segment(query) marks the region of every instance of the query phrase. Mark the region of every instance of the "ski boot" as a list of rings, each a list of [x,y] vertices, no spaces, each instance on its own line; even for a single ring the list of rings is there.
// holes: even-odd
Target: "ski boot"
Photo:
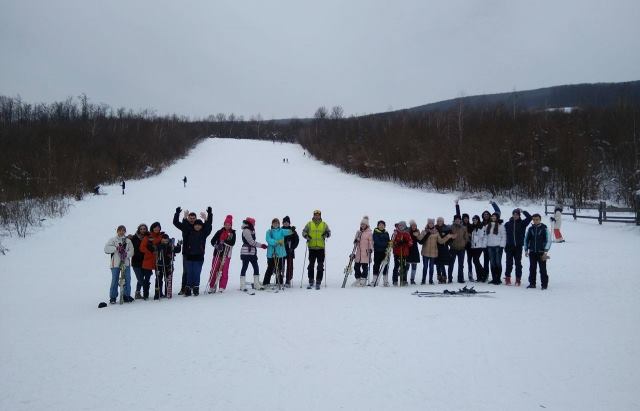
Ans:
[[[259,277],[258,275],[254,275],[254,280],[253,282],[255,291],[256,290],[264,290],[264,286],[260,283]]]

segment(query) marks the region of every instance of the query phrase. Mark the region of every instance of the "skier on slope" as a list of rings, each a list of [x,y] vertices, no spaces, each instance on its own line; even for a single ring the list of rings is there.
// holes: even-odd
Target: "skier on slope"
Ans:
[[[259,269],[257,255],[257,248],[267,249],[267,245],[256,241],[255,226],[255,219],[251,217],[247,217],[242,223],[242,241],[241,256],[242,266],[240,276],[240,291],[249,291],[246,287],[245,277],[248,266],[250,263],[252,265],[253,273],[253,280],[254,288],[259,290],[264,288],[260,285],[259,276]]]
[[[403,286],[407,286],[407,270],[408,268],[406,260],[409,255],[410,249],[413,244],[413,241],[409,232],[405,221],[401,221],[395,225],[396,229],[393,242],[394,264],[392,281],[394,286],[398,285]],[[397,281],[399,277],[401,281]]]
[[[522,254],[526,229],[532,219],[531,215],[526,211],[521,210],[517,208],[512,211],[512,216],[509,221],[504,224],[506,236],[506,244],[505,248],[506,260],[505,285],[511,285],[511,274],[514,263],[516,276],[515,285],[520,287],[522,274]],[[525,219],[521,219],[521,213],[525,214]]]
[[[364,216],[361,221],[359,230],[355,233],[354,243],[356,247],[354,262],[355,262],[355,282],[351,285],[361,287],[366,286],[368,272],[371,259],[371,255],[373,251],[373,237],[372,232],[369,226],[369,220],[368,216]]]
[[[525,254],[530,261],[529,286],[526,288],[536,288],[536,275],[538,264],[540,268],[541,286],[543,290],[547,289],[549,279],[546,267],[546,262],[548,259],[548,254],[551,244],[551,236],[547,227],[541,223],[541,215],[536,213],[532,217],[533,224],[529,228],[526,233],[524,242]]]
[[[554,242],[561,243],[565,241],[561,233],[562,219],[562,215],[563,207],[559,205],[554,208],[554,215],[550,219],[553,224]]]
[[[142,266],[143,282],[143,299],[147,300],[149,297],[150,279],[154,270],[156,270],[155,291],[154,299],[156,300],[160,298],[159,291],[159,275],[156,264],[157,260],[157,247],[159,244],[164,233],[161,230],[161,226],[159,222],[155,222],[151,225],[149,234],[142,240],[139,248],[144,254]]]
[[[378,278],[380,274],[380,267],[386,256],[387,248],[390,242],[389,234],[386,230],[386,224],[384,220],[379,220],[372,236],[374,245],[374,255],[373,276],[371,284],[377,284]],[[384,280],[383,284],[385,287],[389,286],[388,277],[388,265],[385,266],[382,274]]]
[[[485,227],[487,238],[487,248],[490,259],[490,269],[492,276],[491,284],[498,285],[502,283],[501,279],[502,269],[502,256],[503,250],[506,244],[506,232],[498,213],[493,213],[491,217],[491,223]]]
[[[412,240],[412,244],[410,248],[409,255],[406,261],[411,270],[411,275],[410,284],[415,285],[415,279],[417,268],[417,266],[420,261],[420,252],[418,248],[420,231],[415,220],[411,219],[409,222],[409,233]]]
[[[135,299],[143,299],[141,292],[144,281],[142,270],[142,265],[144,257],[144,253],[140,249],[140,245],[144,237],[146,237],[148,233],[148,228],[146,224],[142,223],[138,227],[135,234],[127,236],[132,242],[134,249],[134,253],[131,260],[131,266],[135,274],[137,281],[135,295]]]
[[[454,237],[451,243],[451,263],[448,268],[448,275],[450,279],[452,278],[453,268],[455,262],[457,261],[458,269],[457,279],[458,283],[465,283],[464,278],[464,259],[469,236],[468,233],[467,228],[463,226],[461,216],[456,214],[453,219],[453,223],[451,227],[451,233]]]
[[[125,226],[121,225],[117,227],[116,236],[108,240],[104,247],[104,252],[110,255],[110,269],[111,273],[110,298],[110,304],[115,304],[118,296],[118,287],[121,268],[121,264],[124,263],[124,274],[125,280],[123,298],[124,302],[130,303],[134,300],[130,295],[130,260],[134,253],[133,245],[130,239],[125,236],[126,232]]]
[[[315,287],[319,291],[322,281],[324,272],[325,252],[325,240],[330,237],[331,231],[329,227],[322,219],[320,210],[314,210],[312,220],[306,224],[303,230],[303,236],[307,241],[307,246],[309,250],[309,255],[308,276],[309,284],[308,289]],[[314,283],[314,269],[317,260],[317,275]]]
[[[156,284],[157,290],[154,300],[156,300],[161,297],[170,297],[171,286],[167,283],[173,280],[173,263],[174,255],[181,252],[181,243],[175,244],[168,234],[163,233],[160,242],[157,246],[156,272],[157,282]],[[163,282],[165,286],[165,290],[163,294]]]
[[[423,267],[421,285],[426,285],[427,272],[429,277],[429,284],[433,284],[433,276],[436,259],[438,255],[438,232],[435,226],[435,219],[431,218],[427,218],[427,223],[424,229],[418,237],[419,243],[422,244],[422,248],[421,252],[423,261]]]
[[[276,284],[283,285],[283,281],[284,261],[286,256],[285,243],[285,237],[293,235],[293,231],[290,229],[284,229],[280,227],[280,222],[278,218],[274,218],[271,223],[271,227],[266,233],[265,238],[268,245],[267,252],[267,267],[262,285],[265,287],[270,285],[271,275],[276,274]]]
[[[236,232],[232,227],[233,219],[232,215],[227,215],[224,220],[223,227],[215,233],[210,242],[214,249],[214,255],[212,261],[210,280],[209,285],[210,293],[214,292],[217,273],[222,263],[222,271],[218,286],[219,286],[218,291],[223,292],[226,288],[228,281],[228,273],[231,257],[232,248],[235,244],[236,240]],[[223,262],[222,259],[225,249],[225,244],[228,250]]]
[[[206,239],[211,234],[212,228],[212,207],[207,207],[206,222],[196,218],[192,228],[183,226],[183,236],[186,236],[183,245],[183,256],[186,260],[185,264],[186,272],[186,283],[184,295],[186,297],[193,295],[198,297],[199,293],[200,278],[206,247]]]
[[[293,276],[293,269],[294,271],[293,261],[295,258],[295,250],[299,244],[299,236],[296,231],[296,227],[291,225],[289,216],[285,216],[282,221],[282,227],[286,229],[290,229],[292,231],[292,235],[285,237],[286,265],[286,278],[285,287],[290,289]]]

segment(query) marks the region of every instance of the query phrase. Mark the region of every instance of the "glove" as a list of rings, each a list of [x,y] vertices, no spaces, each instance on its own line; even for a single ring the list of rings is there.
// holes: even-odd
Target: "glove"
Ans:
[[[267,249],[267,245],[265,244],[261,244],[260,247],[262,249]]]
[[[177,215],[178,214],[182,211],[181,207],[177,207],[175,211],[176,211]]]
[[[280,239],[282,240],[277,240],[276,243],[280,245],[283,245],[284,244],[284,240]]]
[[[211,214],[212,212],[212,208],[210,205],[209,208],[208,206],[206,210],[207,212],[207,213]]]

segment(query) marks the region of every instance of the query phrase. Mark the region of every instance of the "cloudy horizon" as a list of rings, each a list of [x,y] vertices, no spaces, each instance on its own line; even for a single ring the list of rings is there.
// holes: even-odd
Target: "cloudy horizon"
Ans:
[[[329,0],[322,3],[289,0],[269,2],[192,0],[181,3],[145,0],[104,2],[73,0],[50,2],[42,0],[12,1],[0,0],[0,42],[3,63],[0,67],[0,95],[19,96],[28,102],[53,101],[86,93],[92,101],[134,109],[152,108],[160,114],[174,113],[196,117],[223,112],[250,117],[259,113],[263,118],[310,117],[318,106],[342,105],[347,115],[401,109],[461,96],[523,90],[567,84],[640,80],[640,56],[638,52],[640,1],[543,1],[533,2],[497,0],[483,1],[350,1]]]

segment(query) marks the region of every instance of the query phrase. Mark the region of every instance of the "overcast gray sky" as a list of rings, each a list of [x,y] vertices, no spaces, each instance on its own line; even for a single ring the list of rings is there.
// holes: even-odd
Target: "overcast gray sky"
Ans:
[[[318,106],[342,105],[347,114],[376,112],[409,107],[464,95],[521,90],[570,83],[640,80],[640,1],[540,0],[433,1],[429,0],[364,1],[360,0],[209,1],[119,0],[0,0],[0,94],[16,96],[32,102],[58,100],[85,93],[95,102],[103,102],[116,107],[156,109],[159,114],[174,113],[200,117],[219,112],[232,112],[248,117],[259,112],[264,118],[310,117]]]

